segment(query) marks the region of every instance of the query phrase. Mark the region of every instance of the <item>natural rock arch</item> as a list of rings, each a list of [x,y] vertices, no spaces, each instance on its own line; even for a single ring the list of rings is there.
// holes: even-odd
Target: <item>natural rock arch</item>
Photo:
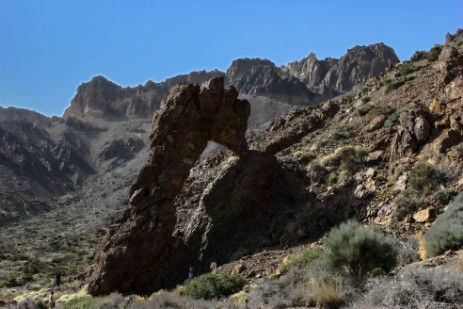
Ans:
[[[200,87],[193,84],[180,84],[174,87],[164,99],[158,112],[154,114],[150,157],[140,172],[136,181],[130,190],[130,205],[120,222],[119,226],[112,230],[106,238],[103,246],[97,254],[97,262],[89,284],[89,292],[94,295],[106,294],[115,291],[125,292],[134,291],[134,285],[141,285],[138,281],[146,271],[155,269],[163,263],[168,255],[176,220],[175,214],[174,199],[181,189],[191,169],[207,145],[209,140],[222,144],[237,154],[246,149],[245,135],[250,109],[249,101],[237,99],[238,93],[234,87],[224,90],[224,79],[220,77],[209,80]],[[153,280],[156,278],[147,278],[143,276],[144,280]]]

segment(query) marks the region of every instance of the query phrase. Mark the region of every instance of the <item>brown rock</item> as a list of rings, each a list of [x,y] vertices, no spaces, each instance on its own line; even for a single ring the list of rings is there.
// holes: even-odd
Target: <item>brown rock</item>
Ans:
[[[367,162],[375,162],[382,158],[383,154],[383,152],[382,150],[378,150],[370,153],[369,154],[367,158]]]
[[[450,148],[462,142],[463,142],[463,137],[461,133],[457,131],[453,130],[448,130],[443,133],[437,138],[436,138],[432,144],[432,148],[435,153],[444,153]]]
[[[430,218],[431,213],[429,208],[416,212],[413,216],[413,219],[417,222],[422,223],[427,222]]]
[[[368,169],[365,174],[367,178],[370,178],[374,176],[376,171],[375,170],[374,168],[368,168]]]
[[[246,270],[246,266],[240,263],[240,264],[235,265],[233,269],[233,274],[239,274]]]
[[[430,135],[431,128],[431,124],[428,122],[426,118],[422,116],[418,116],[415,120],[414,129],[414,133],[418,144],[424,144],[428,139]]]
[[[160,109],[153,118],[153,132],[151,136],[151,155],[130,190],[130,205],[121,221],[121,225],[111,231],[106,239],[103,248],[97,253],[97,263],[89,285],[89,293],[96,295],[109,293],[116,290],[121,292],[132,291],[140,291],[155,280],[158,272],[154,271],[168,256],[176,221],[174,199],[179,192],[189,174],[190,170],[205,148],[210,139],[227,147],[238,154],[247,147],[244,137],[250,112],[249,101],[237,99],[238,94],[234,87],[224,91],[224,78],[214,78],[204,84],[202,88],[193,84],[180,84],[174,87],[163,100]]]
[[[433,99],[433,100],[429,107],[430,111],[435,114],[438,114],[442,112],[442,109],[441,104],[439,99]]]
[[[363,129],[367,132],[374,131],[383,127],[384,123],[387,118],[385,115],[381,115],[376,117]]]
[[[463,127],[459,120],[460,117],[458,117],[455,115],[450,115],[449,120],[450,118],[450,127],[452,130],[459,131],[463,131]]]
[[[433,126],[433,116],[424,105],[417,103],[412,109],[411,113],[400,113],[400,122],[401,128],[395,136],[391,144],[391,161],[398,157],[406,156],[416,151],[420,145],[425,144],[429,139]]]

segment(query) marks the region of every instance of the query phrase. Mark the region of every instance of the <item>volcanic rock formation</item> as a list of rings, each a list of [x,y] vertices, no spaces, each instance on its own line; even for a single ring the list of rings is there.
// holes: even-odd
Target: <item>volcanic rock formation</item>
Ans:
[[[210,140],[226,146],[237,155],[246,149],[245,135],[250,109],[249,102],[245,100],[237,100],[238,92],[232,87],[224,91],[224,79],[219,77],[210,80],[200,87],[196,85],[184,83],[174,87],[163,101],[160,109],[153,118],[153,132],[151,136],[151,154],[148,161],[142,169],[130,191],[130,206],[121,221],[121,225],[110,232],[98,257],[98,263],[89,287],[89,292],[95,295],[107,293],[115,290],[124,291],[135,290],[133,286],[151,282],[154,278],[143,276],[146,271],[156,269],[167,257],[176,221],[174,199],[181,189],[191,169]],[[142,277],[144,282],[137,280]],[[156,273],[150,272],[156,277]]]

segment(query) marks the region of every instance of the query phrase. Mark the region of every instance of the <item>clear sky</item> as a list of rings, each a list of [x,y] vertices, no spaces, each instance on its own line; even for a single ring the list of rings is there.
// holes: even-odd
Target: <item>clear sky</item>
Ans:
[[[97,75],[103,75],[122,86],[136,86],[150,79],[157,82],[177,74],[204,69],[226,70],[232,60],[241,57],[259,57],[268,58],[279,65],[303,58],[314,51],[318,58],[339,57],[353,46],[383,42],[394,48],[401,60],[408,59],[416,49],[428,50],[436,43],[443,43],[447,32],[454,33],[458,27],[463,28],[463,0],[367,0],[363,1],[347,0],[268,0],[198,0],[99,1],[53,0],[0,0],[0,106],[17,106],[35,110],[48,115],[61,115],[75,94],[77,86]]]

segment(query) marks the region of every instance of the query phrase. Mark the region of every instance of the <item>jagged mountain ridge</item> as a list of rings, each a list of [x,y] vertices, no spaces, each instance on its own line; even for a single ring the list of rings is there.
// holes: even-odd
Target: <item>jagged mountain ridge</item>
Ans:
[[[300,61],[292,62],[287,66],[277,67],[271,60],[257,58],[253,59],[246,58],[234,60],[225,73],[217,70],[193,72],[167,79],[159,84],[149,81],[144,85],[123,88],[101,76],[94,77],[90,82],[84,83],[78,87],[76,96],[72,99],[70,107],[64,112],[64,117],[81,117],[87,114],[102,117],[123,117],[132,116],[151,117],[152,113],[159,108],[160,101],[174,85],[182,82],[201,83],[214,77],[225,76],[227,84],[235,86],[242,95],[263,96],[289,105],[313,105],[323,100],[345,92],[351,90],[354,86],[382,73],[385,69],[399,61],[392,48],[381,43],[365,46],[357,46],[348,50],[346,54],[338,60],[331,58],[318,61],[314,54]],[[307,65],[308,59],[313,63]]]
[[[47,117],[31,111],[12,108],[0,108],[0,136],[3,141],[0,154],[0,168],[4,170],[0,187],[0,195],[6,201],[2,206],[1,222],[11,218],[20,218],[24,215],[35,213],[30,211],[27,200],[38,199],[38,204],[53,205],[52,199],[69,192],[75,192],[85,187],[87,181],[104,176],[108,172],[121,169],[120,173],[124,175],[141,167],[147,156],[147,144],[151,117],[171,87],[182,82],[201,83],[213,77],[224,76],[227,84],[236,86],[240,92],[240,97],[251,102],[251,112],[249,123],[248,138],[255,136],[274,118],[301,107],[318,103],[321,99],[334,96],[339,91],[314,92],[297,78],[286,73],[269,60],[255,59],[238,59],[233,62],[226,73],[215,70],[210,72],[202,71],[176,76],[159,83],[149,82],[135,87],[122,87],[101,76],[96,76],[90,81],[80,85],[74,98],[62,117]],[[384,62],[384,69],[397,62],[395,54]],[[362,50],[371,48],[367,46],[353,48]],[[358,76],[356,80],[364,80],[367,76]],[[117,193],[123,196],[126,191]],[[356,55],[347,57],[351,60]],[[35,191],[42,193],[36,195]]]

